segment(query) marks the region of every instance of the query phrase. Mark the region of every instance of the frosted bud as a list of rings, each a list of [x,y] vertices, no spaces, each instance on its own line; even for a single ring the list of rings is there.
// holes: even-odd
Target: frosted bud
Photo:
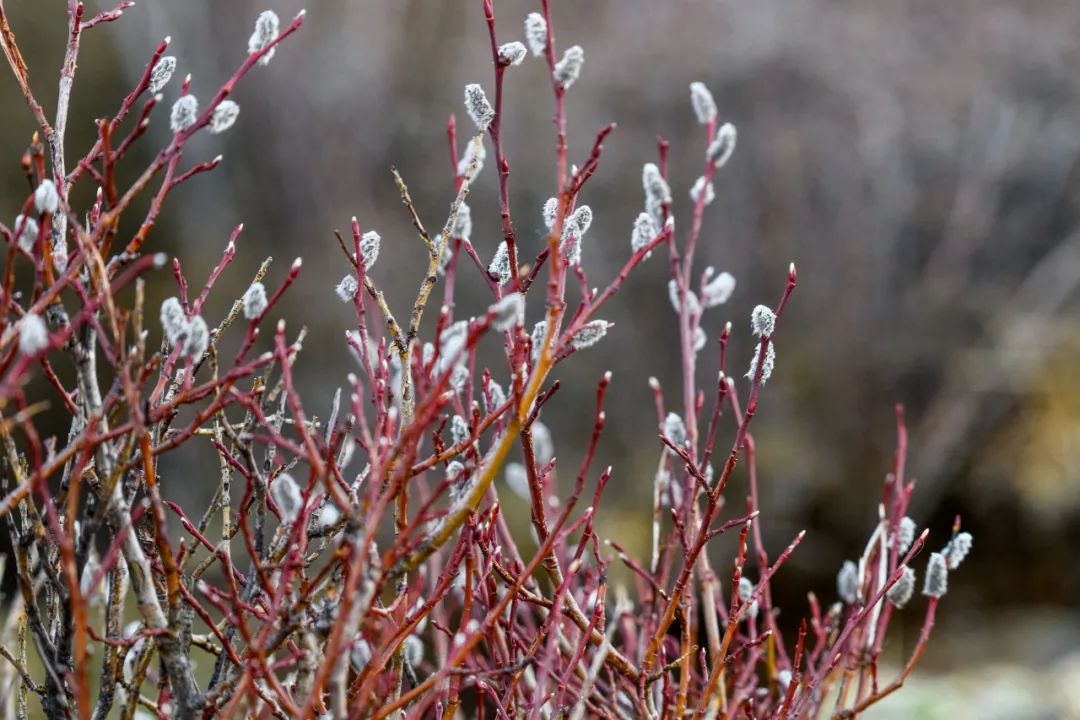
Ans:
[[[497,331],[507,331],[524,323],[525,303],[524,296],[518,291],[507,295],[490,307],[488,312],[492,315],[491,324]]]
[[[456,446],[465,442],[470,436],[470,431],[467,423],[463,417],[455,414],[451,420],[451,436],[452,444]]]
[[[270,494],[281,515],[282,521],[287,524],[292,523],[300,514],[303,508],[303,497],[299,486],[295,479],[289,473],[281,473],[270,483]]]
[[[706,181],[705,176],[700,176],[696,181],[690,191],[690,197],[692,201],[696,203],[701,202],[705,205],[711,204],[715,198],[715,193],[712,181]],[[704,188],[704,199],[702,200],[702,194]]]
[[[728,300],[733,292],[736,285],[736,279],[729,273],[725,272],[721,272],[713,278],[707,281],[701,288],[701,300],[706,308],[712,307],[723,304]]]
[[[471,209],[465,202],[461,202],[455,215],[451,227],[451,236],[463,240],[467,240],[471,237],[472,227]]]
[[[510,281],[512,274],[510,264],[508,249],[506,243],[501,241],[488,268],[488,272],[498,278],[500,286]]]
[[[464,153],[457,166],[457,174],[463,177],[467,175],[470,167],[475,160],[475,169],[473,172],[473,176],[479,173],[483,167],[486,156],[486,150],[482,142],[476,142],[470,141],[466,146]]]
[[[905,516],[900,521],[896,537],[896,541],[899,553],[906,553],[914,541],[917,530],[916,524],[912,518]]]
[[[490,412],[506,403],[507,397],[500,384],[491,379],[488,386],[488,394],[490,402],[488,410]]]
[[[632,251],[636,252],[646,247],[656,239],[657,235],[657,230],[656,225],[649,213],[643,212],[638,215],[634,222],[631,237],[631,245]]]
[[[544,223],[548,230],[552,230],[555,224],[558,208],[558,199],[554,197],[547,199],[543,207],[542,214]]]
[[[20,248],[29,253],[33,251],[39,232],[39,225],[35,219],[26,215],[21,214],[15,217],[13,230],[16,234],[16,242]]]
[[[762,367],[761,384],[764,385],[771,376],[775,362],[775,352],[774,343],[770,341],[766,349],[764,361]],[[757,366],[760,348],[755,345],[755,351],[752,357],[749,369],[745,376],[752,381],[757,373]]]
[[[49,347],[49,335],[45,321],[38,315],[30,313],[26,315],[20,320],[18,336],[19,340],[19,352],[23,355],[29,357],[37,355]]]
[[[160,313],[160,318],[165,336],[170,346],[176,347],[188,333],[188,322],[180,301],[175,297],[171,297],[162,302]]]
[[[179,133],[186,130],[194,125],[198,118],[198,102],[196,97],[192,95],[186,95],[179,98],[174,104],[171,110],[170,119],[170,128],[175,133]]]
[[[706,159],[717,169],[722,168],[729,160],[736,146],[737,134],[735,126],[730,123],[726,123],[719,128],[713,141],[709,146],[706,152]]]
[[[676,313],[680,312],[681,305],[680,300],[679,286],[676,280],[673,279],[668,282],[669,299]],[[687,310],[691,315],[700,316],[702,311],[701,305],[695,293],[691,290],[687,289],[686,294],[686,300]]]
[[[891,587],[887,593],[887,598],[896,608],[903,608],[912,597],[914,590],[916,578],[914,570],[909,567],[905,567],[902,572],[901,576],[895,584]]]
[[[486,131],[495,117],[495,111],[488,100],[482,87],[476,83],[466,85],[464,93],[464,103],[469,116],[480,131]]]
[[[610,325],[607,321],[601,320],[594,320],[582,326],[572,338],[569,344],[576,350],[584,349],[596,344],[606,335]]]
[[[191,320],[187,328],[187,335],[181,352],[181,356],[198,360],[206,353],[209,345],[210,335],[208,326],[204,319],[200,316],[195,316]]]
[[[234,124],[240,111],[239,105],[231,100],[223,100],[214,110],[211,119],[209,129],[212,134],[218,134],[227,130]]]
[[[695,353],[700,352],[705,346],[707,342],[707,336],[704,330],[700,326],[694,327],[694,346],[693,348]]]
[[[542,346],[544,342],[547,332],[547,320],[541,320],[535,324],[531,333],[532,355],[534,362],[539,359]]]
[[[46,179],[41,182],[34,194],[35,207],[39,214],[55,214],[59,208],[60,198],[55,183],[50,179]]]
[[[360,242],[360,249],[361,261],[366,271],[371,269],[375,263],[379,254],[381,242],[381,237],[377,231],[368,231],[362,235]]]
[[[699,82],[690,83],[691,102],[694,112],[697,119],[700,124],[707,124],[715,120],[717,113],[717,109],[715,101],[711,93],[703,83]]]
[[[837,576],[837,587],[838,595],[842,601],[848,604],[854,604],[858,599],[860,590],[859,585],[857,568],[854,562],[847,560],[843,564]]]
[[[772,336],[775,326],[775,315],[771,309],[764,305],[758,305],[752,310],[751,321],[751,327],[754,335],[761,337]]]
[[[423,641],[415,635],[406,636],[403,646],[404,657],[409,666],[415,668],[423,661],[425,651]]]
[[[686,427],[682,419],[678,414],[671,412],[665,418],[663,425],[663,435],[676,446],[684,446],[687,441],[687,434]]]
[[[328,500],[320,507],[317,519],[319,529],[327,530],[335,526],[341,518],[341,512],[333,503]]]
[[[350,662],[356,672],[362,671],[370,661],[372,657],[372,651],[368,642],[362,638],[358,638],[352,645],[350,652]]]
[[[357,279],[352,275],[345,275],[335,287],[335,292],[341,302],[347,303],[352,301],[359,287]]]
[[[151,72],[148,89],[151,94],[156,94],[162,90],[168,83],[175,72],[176,64],[176,58],[172,56],[164,56],[159,59]]]
[[[929,559],[927,567],[923,593],[926,597],[939,598],[946,594],[948,587],[948,568],[946,559],[944,555],[940,553],[932,553]]]
[[[507,485],[512,492],[519,497],[526,500],[530,500],[530,492],[528,480],[528,475],[526,467],[522,463],[513,462],[507,464],[505,471],[505,478]]]
[[[580,206],[566,220],[563,232],[561,251],[563,255],[571,265],[579,265],[581,258],[582,240],[591,225],[593,214],[589,206]]]
[[[554,78],[562,87],[568,89],[576,82],[580,75],[584,60],[584,54],[583,50],[580,46],[576,45],[566,49],[561,60],[554,66]]]
[[[249,55],[262,51],[278,37],[280,30],[280,22],[276,13],[270,10],[261,13],[257,19],[253,32],[248,41],[248,51]],[[258,62],[262,65],[267,65],[275,53],[276,47],[265,54]]]
[[[531,432],[533,443],[533,449],[536,460],[540,466],[546,466],[554,457],[554,447],[552,435],[549,428],[538,419],[531,424]]]
[[[535,58],[544,54],[546,48],[547,34],[547,24],[544,16],[539,13],[533,12],[528,15],[525,20],[525,37],[530,50]]]
[[[443,371],[452,363],[460,362],[459,353],[464,349],[468,336],[468,324],[464,321],[458,321],[443,330],[439,338],[439,371]]]
[[[524,44],[518,41],[514,41],[501,45],[498,49],[498,56],[501,62],[511,65],[519,65],[525,58],[527,51]]]
[[[738,592],[740,599],[744,604],[750,602],[755,589],[754,585],[746,576],[740,577]],[[752,619],[756,618],[758,614],[758,604],[755,600],[749,606],[746,611],[745,617]]]
[[[264,313],[268,305],[267,295],[264,285],[260,282],[254,282],[244,294],[242,298],[243,312],[246,319],[251,320],[255,319]]]
[[[973,538],[971,534],[967,532],[961,532],[953,537],[943,551],[947,561],[948,570],[954,570],[958,568],[970,551],[973,543]]]

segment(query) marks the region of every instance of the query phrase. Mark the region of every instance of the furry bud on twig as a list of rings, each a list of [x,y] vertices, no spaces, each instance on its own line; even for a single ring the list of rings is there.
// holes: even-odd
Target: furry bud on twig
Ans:
[[[482,142],[477,142],[471,141],[467,144],[462,157],[457,164],[457,174],[463,177],[468,175],[470,166],[471,167],[475,161],[475,168],[470,178],[476,176],[482,170],[486,156],[486,150]]]
[[[180,301],[175,297],[169,297],[162,303],[160,311],[160,319],[167,342],[172,347],[177,346],[187,334],[188,328],[188,322]]]
[[[281,515],[283,522],[288,524],[293,522],[300,514],[303,508],[303,497],[299,486],[295,479],[288,473],[282,473],[270,483],[270,494]]]
[[[696,118],[700,124],[707,124],[715,120],[717,113],[717,109],[714,98],[706,86],[700,82],[695,82],[690,84],[691,101]]]
[[[961,532],[954,536],[946,546],[942,553],[946,557],[948,569],[953,571],[959,567],[970,551],[973,543],[973,538],[971,534],[967,532]]]
[[[596,344],[606,335],[611,324],[603,320],[594,320],[582,326],[572,338],[569,344],[576,350],[584,349]]]
[[[582,240],[591,225],[593,214],[590,207],[584,205],[577,208],[566,220],[563,230],[561,249],[563,255],[571,265],[579,265],[581,260]]]
[[[254,54],[263,50],[278,37],[280,30],[280,20],[274,11],[268,10],[261,13],[257,19],[253,32],[248,41],[248,55]],[[266,66],[277,51],[275,47],[258,60],[260,65]]]
[[[268,301],[266,291],[264,285],[260,282],[254,282],[245,293],[242,298],[243,313],[246,319],[251,320],[255,319],[264,313],[268,305]]]
[[[771,309],[764,305],[758,305],[752,310],[751,321],[751,327],[754,335],[761,337],[772,336],[775,326],[775,315]]]
[[[547,24],[544,16],[536,12],[532,12],[526,17],[524,25],[525,35],[526,40],[534,57],[538,57],[545,53],[547,38]]]
[[[18,342],[19,351],[23,356],[32,357],[37,355],[49,346],[49,336],[47,327],[45,322],[39,315],[30,313],[24,316],[19,323]]]
[[[552,230],[555,224],[559,204],[557,198],[551,196],[545,203],[542,210],[542,215],[544,223],[548,230]]]
[[[713,277],[714,268],[710,267],[706,269],[706,280],[701,289],[701,300],[705,308],[713,307],[725,303],[730,297],[736,285],[736,280],[730,273],[722,272]]]
[[[679,313],[681,309],[680,292],[678,283],[674,278],[668,282],[669,299],[675,312]],[[688,313],[695,316],[700,316],[702,311],[701,304],[693,290],[686,289],[686,304]]]
[[[54,182],[50,179],[46,179],[41,182],[34,194],[34,199],[35,207],[39,214],[55,214],[59,208],[60,200],[58,191]]]
[[[649,213],[642,212],[638,215],[634,222],[631,237],[631,245],[632,251],[636,252],[646,247],[656,239],[657,235],[657,230],[656,225]]]
[[[583,50],[580,46],[576,45],[569,48],[565,51],[562,59],[554,66],[554,77],[557,83],[565,89],[569,89],[576,81],[579,77],[584,63],[584,54]]]
[[[486,131],[495,117],[495,111],[488,100],[482,87],[478,84],[467,84],[464,91],[464,104],[468,114],[476,126],[481,131]]]
[[[469,240],[472,230],[472,226],[471,209],[465,202],[461,202],[451,224],[451,237],[459,238],[463,240]]]
[[[687,441],[687,433],[685,424],[682,418],[678,414],[671,412],[665,418],[663,425],[663,434],[675,445],[681,447],[685,445]]]
[[[911,598],[914,591],[916,578],[914,570],[909,567],[905,567],[902,572],[901,576],[895,584],[891,587],[887,593],[887,598],[896,608],[903,608]]]
[[[377,231],[368,231],[362,235],[359,245],[360,249],[361,261],[365,271],[369,271],[375,263],[379,254],[381,243],[381,237]]]
[[[212,134],[218,134],[223,132],[230,128],[235,122],[240,111],[238,104],[230,100],[223,100],[214,110],[211,119],[209,129]]]
[[[39,232],[39,226],[36,220],[28,215],[21,214],[16,216],[12,230],[16,233],[16,243],[20,248],[29,253],[33,251]]]
[[[735,126],[730,123],[726,123],[719,128],[713,141],[706,151],[706,159],[717,169],[722,168],[728,161],[733,153],[736,144],[737,134]]]
[[[705,205],[711,204],[715,198],[715,193],[712,181],[706,181],[705,176],[700,176],[695,182],[690,191],[690,198],[695,203],[701,202]],[[704,191],[704,199],[701,198]]]
[[[511,65],[520,65],[526,56],[527,52],[524,44],[518,41],[514,41],[501,45],[498,49],[498,56],[501,62]]]
[[[164,56],[159,59],[151,72],[148,89],[151,94],[156,94],[166,86],[175,72],[176,64],[176,58],[172,56]]]
[[[510,264],[508,248],[505,242],[500,242],[493,258],[488,268],[488,272],[498,278],[500,286],[510,281],[512,274]]]
[[[499,331],[507,331],[522,324],[524,320],[525,308],[524,296],[518,291],[507,295],[489,308],[489,312],[492,316],[491,323],[494,328]]]
[[[837,589],[840,599],[849,604],[855,603],[859,596],[858,570],[854,562],[847,560],[843,564],[837,576]]]
[[[906,553],[914,541],[917,530],[916,522],[909,517],[905,516],[901,520],[898,527],[896,538],[899,553]]]
[[[335,287],[335,292],[341,302],[347,303],[352,301],[359,287],[356,278],[352,275],[345,275]]]
[[[764,359],[762,366],[761,383],[763,386],[769,379],[773,371],[775,363],[775,352],[774,343],[770,340],[767,346]],[[759,356],[760,346],[755,346],[749,369],[746,375],[747,378],[753,381],[757,373],[757,367]]]
[[[170,128],[175,133],[179,133],[193,126],[198,118],[198,102],[196,97],[192,95],[186,95],[179,98],[174,104],[171,110],[170,117]]]
[[[928,562],[923,591],[923,595],[933,598],[940,598],[946,594],[948,587],[948,568],[945,556],[940,553],[932,553]]]
[[[738,594],[740,599],[744,604],[750,602],[752,596],[754,592],[755,588],[754,584],[747,578],[743,575],[739,580]],[[746,618],[753,619],[758,615],[758,604],[756,600],[748,606],[745,615]]]
[[[200,316],[194,316],[188,324],[186,339],[181,352],[181,357],[185,357],[197,360],[201,358],[206,352],[209,346],[210,334],[209,328],[205,320]]]

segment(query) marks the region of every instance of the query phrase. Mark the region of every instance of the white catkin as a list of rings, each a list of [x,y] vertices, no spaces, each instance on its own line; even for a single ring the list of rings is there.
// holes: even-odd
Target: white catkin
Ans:
[[[962,532],[954,536],[947,545],[943,552],[947,560],[947,565],[949,570],[954,570],[958,568],[970,552],[973,542],[973,538],[971,534],[967,532]]]
[[[843,563],[837,575],[837,589],[840,599],[847,604],[851,604],[855,603],[859,596],[858,571],[854,562],[848,560]]]
[[[685,445],[687,441],[687,433],[685,424],[681,416],[671,411],[665,418],[662,430],[665,437],[675,445],[680,447]]]
[[[467,423],[463,417],[459,415],[454,415],[451,420],[451,436],[452,444],[456,446],[466,441],[470,436],[470,431]]]
[[[754,592],[755,588],[754,584],[746,577],[742,576],[739,583],[738,593],[741,601],[745,603],[749,602]],[[755,599],[748,607],[745,614],[745,618],[753,619],[757,617],[758,613],[758,604]]]
[[[455,215],[451,227],[451,237],[459,238],[463,240],[469,240],[472,232],[472,226],[471,209],[465,202],[461,202]]]
[[[198,99],[193,95],[185,95],[177,99],[172,107],[170,115],[170,127],[173,133],[179,133],[186,130],[194,125],[198,118]]]
[[[488,387],[489,406],[487,407],[489,413],[505,404],[507,399],[505,392],[500,384],[493,380],[490,380]]]
[[[601,320],[594,320],[582,326],[572,338],[570,344],[576,351],[590,347],[600,341],[607,333],[610,325],[607,321]]]
[[[463,361],[455,366],[451,374],[449,381],[451,388],[456,392],[462,392],[469,377],[469,371],[467,366]]]
[[[415,668],[421,664],[424,658],[425,648],[422,640],[415,635],[411,635],[405,638],[403,646],[405,659],[409,666]]]
[[[196,316],[191,319],[187,329],[187,336],[183,348],[181,352],[181,356],[197,360],[205,354],[209,346],[210,334],[208,326],[205,320],[200,316]]]
[[[707,336],[704,330],[698,325],[694,330],[694,344],[693,349],[695,353],[700,352],[705,346],[707,342]]]
[[[532,423],[530,430],[532,438],[534,455],[539,466],[544,468],[554,457],[554,444],[552,434],[549,428],[542,422],[537,420]]]
[[[467,84],[464,91],[464,104],[468,114],[476,126],[481,131],[486,131],[495,117],[495,111],[488,100],[482,87],[478,84]]]
[[[261,13],[256,21],[254,30],[248,41],[248,55],[254,54],[263,50],[278,37],[280,30],[280,22],[276,13],[270,10]],[[259,64],[264,66],[268,64],[277,49],[273,48],[259,60]]]
[[[899,553],[906,553],[914,541],[918,527],[912,518],[905,516],[900,521],[896,537],[896,541]]]
[[[566,49],[561,60],[554,66],[554,78],[563,88],[568,89],[576,82],[580,75],[584,62],[584,51],[580,46],[576,45]]]
[[[773,334],[775,326],[775,315],[771,309],[764,305],[757,305],[753,310],[751,316],[751,327],[754,335],[760,337],[767,337]]]
[[[715,198],[715,193],[712,181],[706,181],[705,176],[700,176],[695,182],[690,191],[690,198],[694,203],[698,203],[701,199],[702,192],[704,187],[704,195],[703,204],[707,206],[711,204]]]
[[[34,201],[36,210],[40,214],[55,214],[59,208],[60,202],[59,194],[55,184],[51,179],[46,179],[41,182],[34,194]]]
[[[708,267],[706,271],[706,279],[701,289],[701,300],[704,307],[709,308],[723,304],[729,299],[735,289],[736,283],[734,276],[726,272],[722,272],[713,277],[714,268]]]
[[[761,384],[764,385],[770,378],[774,368],[775,362],[775,349],[774,344],[771,340],[767,345],[764,361],[762,368]],[[755,348],[746,377],[752,381],[756,374],[760,348],[757,344]]]
[[[281,515],[283,523],[292,523],[300,514],[303,508],[303,497],[299,486],[295,479],[289,473],[282,473],[270,483],[270,494]]]
[[[254,282],[243,295],[242,300],[243,312],[246,319],[251,320],[255,319],[264,313],[268,305],[267,293],[264,285],[260,282]]]
[[[706,153],[706,160],[713,165],[715,169],[720,169],[728,162],[734,151],[737,139],[737,132],[735,126],[730,123],[726,123],[719,128],[713,141],[709,146]]]
[[[340,301],[344,303],[351,302],[354,298],[359,286],[356,278],[352,275],[345,275],[335,287],[335,292]]]
[[[702,310],[701,304],[697,296],[693,291],[688,289],[686,292],[686,303],[689,314],[700,317]],[[679,287],[677,281],[673,279],[668,282],[669,299],[673,308],[676,313],[680,312],[681,305],[680,300]]]
[[[180,301],[175,297],[171,297],[162,302],[160,313],[160,318],[164,333],[169,345],[173,347],[177,346],[188,333],[188,322]]]
[[[19,351],[22,355],[29,357],[36,356],[49,346],[49,333],[45,322],[39,315],[30,313],[24,316],[19,323],[18,341]]]
[[[235,123],[240,111],[239,105],[233,101],[229,100],[224,100],[214,109],[209,127],[209,131],[213,134],[218,134],[227,130]]]
[[[642,175],[643,188],[647,199],[653,199],[659,203],[670,203],[672,198],[670,188],[667,182],[663,177],[658,166],[653,163],[647,163],[643,166]]]
[[[504,332],[520,325],[524,322],[525,308],[525,298],[519,291],[507,295],[491,306],[488,311],[492,315],[491,324],[497,331]]]
[[[634,221],[631,237],[631,247],[632,251],[636,252],[646,247],[656,239],[657,235],[657,230],[656,225],[649,213],[641,212]]]
[[[525,58],[527,53],[525,45],[518,41],[513,41],[501,45],[498,49],[498,56],[501,61],[511,65],[520,65]]]
[[[535,363],[539,359],[541,350],[547,331],[547,320],[541,320],[535,324],[530,335],[532,346],[532,358]]]
[[[510,281],[512,276],[510,264],[508,248],[504,241],[500,243],[488,268],[489,273],[497,277],[500,285],[503,285]]]
[[[151,72],[148,89],[151,94],[157,94],[167,85],[174,73],[176,68],[176,58],[173,56],[164,56],[159,59]]]
[[[368,642],[362,638],[358,638],[352,645],[350,652],[350,662],[354,670],[358,672],[362,671],[370,661],[372,656],[372,651]]]
[[[330,500],[326,500],[324,504],[320,507],[317,518],[318,527],[323,530],[327,530],[335,526],[342,517],[341,512]]]
[[[20,214],[16,216],[12,230],[16,233],[16,242],[19,247],[28,253],[33,251],[39,232],[39,225],[35,219],[27,215]]]
[[[547,36],[547,24],[545,18],[540,13],[535,12],[528,14],[525,20],[524,27],[526,41],[533,56],[538,57],[544,54],[546,48]]]
[[[558,199],[554,197],[547,199],[542,210],[542,215],[545,226],[549,231],[553,229],[555,224],[558,208]]]
[[[889,602],[898,608],[902,608],[908,603],[912,596],[914,591],[916,579],[915,573],[913,569],[909,567],[905,567],[902,572],[901,576],[898,580],[889,590],[886,595]]]
[[[486,157],[486,149],[482,142],[476,142],[470,141],[466,146],[462,156],[457,165],[457,174],[462,177],[467,176],[469,169],[475,161],[475,169],[473,173],[474,178],[483,168]]]
[[[715,120],[717,113],[717,109],[715,101],[711,93],[703,83],[699,82],[690,83],[691,102],[694,112],[697,119],[700,124],[706,124]]]
[[[360,243],[360,252],[361,258],[365,271],[370,270],[376,262],[379,254],[381,243],[381,237],[377,231],[368,231],[362,235]]]
[[[527,469],[522,463],[512,462],[507,464],[504,475],[507,485],[512,492],[519,497],[525,500],[530,500],[530,493]]]
[[[593,214],[589,206],[580,206],[566,219],[561,244],[561,252],[570,265],[579,265],[581,260],[582,242],[585,235],[591,225]]]
[[[923,595],[933,598],[940,598],[946,594],[948,587],[948,566],[945,556],[940,553],[932,553],[928,562],[923,591]]]
[[[439,355],[438,372],[445,371],[451,363],[458,364],[464,359],[458,356],[464,348],[468,337],[468,322],[459,320],[443,330],[439,337]]]

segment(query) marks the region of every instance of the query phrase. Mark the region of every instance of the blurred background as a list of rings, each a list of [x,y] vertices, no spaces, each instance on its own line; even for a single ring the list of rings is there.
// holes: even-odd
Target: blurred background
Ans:
[[[740,136],[736,154],[718,178],[697,257],[739,279],[732,301],[705,315],[710,340],[733,321],[732,370],[750,360],[749,311],[757,303],[776,304],[791,260],[799,267],[799,284],[777,341],[778,361],[755,420],[766,544],[774,555],[803,527],[809,535],[774,584],[789,618],[803,615],[807,589],[832,602],[835,570],[865,544],[895,444],[894,405],[904,404],[911,434],[909,468],[918,483],[911,515],[932,531],[930,548],[944,543],[956,515],[976,537],[974,553],[952,579],[930,649],[911,684],[869,718],[1080,718],[1080,403],[1078,293],[1080,278],[1080,4],[1051,0],[698,1],[554,0],[557,44],[585,47],[585,72],[567,94],[571,161],[583,160],[600,125],[619,123],[583,199],[596,213],[583,261],[592,283],[605,286],[628,256],[630,226],[642,203],[640,165],[655,160],[657,134],[671,142],[670,174],[681,229],[689,227],[689,188],[699,173],[705,140],[689,106],[688,83],[703,80]],[[460,101],[465,83],[494,84],[480,0],[316,1],[308,9],[307,26],[237,88],[240,119],[226,135],[197,137],[186,156],[191,163],[224,154],[223,166],[174,192],[150,240],[180,259],[194,284],[218,261],[232,227],[243,222],[239,259],[220,285],[209,312],[225,312],[265,256],[274,255],[271,285],[302,255],[305,269],[280,314],[311,332],[298,371],[311,405],[324,407],[354,365],[342,340],[353,314],[332,292],[346,266],[331,232],[354,216],[383,235],[383,253],[374,274],[396,309],[409,307],[423,270],[423,253],[389,175],[398,166],[428,227],[441,226],[454,191],[445,131],[448,114],[457,113],[462,140],[472,133]],[[614,375],[599,463],[616,466],[600,531],[644,554],[658,444],[648,376],[658,377],[672,398],[678,395],[677,329],[667,297],[665,260],[656,257],[633,276],[603,315],[616,324],[606,340],[562,368],[563,390],[545,413],[563,466],[576,468],[591,424],[595,382],[606,368]],[[85,36],[73,99],[67,154],[80,156],[95,138],[91,119],[113,113],[165,35],[178,62],[177,78],[165,91],[167,108],[188,72],[195,95],[208,98],[243,60],[252,21],[266,7],[291,19],[302,0],[143,0],[119,21]],[[543,245],[539,206],[554,192],[552,105],[545,64],[531,58],[508,72],[504,133],[511,169],[511,205],[526,258]],[[6,0],[38,97],[51,108],[65,39],[62,1]],[[28,192],[17,165],[34,126],[7,67],[0,74],[0,211],[7,223]],[[474,246],[488,260],[500,240],[496,179],[490,159],[471,196]],[[215,458],[192,453],[176,460],[175,476],[206,472],[206,483],[184,481],[175,496],[204,502],[212,491]],[[496,0],[500,43],[522,38],[522,19],[538,2]],[[167,122],[160,116],[127,166],[133,176],[168,139]],[[894,662],[907,657],[921,619],[918,602],[893,640]],[[459,294],[459,315],[487,307],[476,286]],[[719,363],[711,351],[700,356],[702,384],[711,385]],[[151,305],[175,290],[162,272]],[[746,485],[740,474],[728,498],[737,510]]]

